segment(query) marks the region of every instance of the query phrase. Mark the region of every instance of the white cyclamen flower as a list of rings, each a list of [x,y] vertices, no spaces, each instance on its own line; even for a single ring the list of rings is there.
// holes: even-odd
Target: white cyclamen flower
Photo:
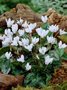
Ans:
[[[15,34],[16,33],[18,29],[18,25],[17,24],[13,24],[12,27],[12,32]]]
[[[24,34],[24,30],[19,29],[18,31],[19,35],[19,36],[23,36]]]
[[[25,31],[25,32],[30,33],[32,33],[32,30],[30,28],[26,28]]]
[[[45,64],[47,65],[52,63],[53,62],[53,58],[52,58],[48,55],[46,56],[45,57]]]
[[[24,57],[24,55],[20,55],[22,56],[18,58],[17,61],[22,62],[22,63],[25,62]]]
[[[18,36],[14,37],[14,38],[11,44],[11,45],[16,46],[18,46],[19,40],[19,36]]]
[[[36,23],[30,23],[28,26],[28,28],[32,30],[36,27]]]
[[[24,20],[20,18],[20,20],[17,20],[17,24],[22,25],[23,21]]]
[[[48,35],[47,38],[48,43],[55,44],[56,42],[56,38],[55,38],[52,36],[49,37]]]
[[[14,21],[15,20],[11,20],[10,18],[8,19],[6,19],[7,27],[11,27],[13,25]]]
[[[26,38],[22,39],[22,43],[24,47],[25,46],[29,44],[29,39],[24,39]]]
[[[10,29],[5,29],[5,35],[10,36],[11,35],[12,37],[13,34]]]
[[[47,50],[47,48],[45,47],[41,47],[40,49],[39,47],[39,51],[43,56]]]
[[[29,24],[27,28],[24,30],[28,33],[32,33],[32,30],[36,27],[36,23],[31,24],[33,23]]]
[[[41,19],[43,23],[46,23],[48,19],[47,16],[41,16]]]
[[[25,67],[28,72],[31,68],[31,66],[28,62]]]
[[[4,47],[9,46],[9,45],[8,41],[4,40],[6,41],[2,41],[2,46]]]
[[[28,22],[26,20],[22,25],[22,27],[27,28],[28,26]]]
[[[67,32],[65,32],[65,31],[60,29],[59,32],[60,35],[67,34]]]
[[[31,45],[24,46],[28,51],[32,51],[33,45],[34,44],[29,44]]]
[[[12,41],[12,37],[11,36],[7,37],[7,36],[3,39],[2,44],[3,47],[9,46],[9,45]]]
[[[38,35],[42,38],[43,38],[48,34],[49,30],[45,30],[41,28],[37,28],[36,31]]]
[[[66,48],[67,46],[65,43],[63,45],[61,40],[58,44],[59,48],[61,49],[62,48]]]
[[[33,37],[32,38],[32,43],[35,44],[39,42],[39,38]]]
[[[57,32],[59,28],[58,25],[52,25],[50,26],[49,27],[49,31],[53,32]]]
[[[19,36],[15,36],[17,37],[14,37],[14,40],[18,42],[19,40]]]
[[[10,59],[12,55],[11,52],[6,52],[5,55],[6,58],[9,59]]]
[[[15,40],[13,40],[11,44],[13,46],[18,46],[18,42]]]

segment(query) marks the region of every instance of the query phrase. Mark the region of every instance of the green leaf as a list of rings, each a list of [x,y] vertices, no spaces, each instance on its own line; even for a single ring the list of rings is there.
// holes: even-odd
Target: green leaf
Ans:
[[[50,79],[51,79],[51,75],[46,74],[46,84],[47,86]]]
[[[67,60],[67,53],[64,53],[62,57],[63,60]]]
[[[4,55],[0,57],[0,69],[2,73],[7,74],[9,73],[11,69],[10,66],[10,60],[7,60],[4,56]]]
[[[59,49],[60,57],[64,54],[64,49]]]
[[[6,64],[7,65],[2,65],[2,69],[1,70],[4,74],[8,74],[10,71],[11,70],[10,67]]]
[[[50,24],[46,22],[46,24],[45,22],[42,26],[43,29],[48,30],[49,25]]]
[[[62,42],[63,42],[67,43],[67,35],[62,35],[57,37],[59,38]]]
[[[59,56],[60,58],[64,53],[64,49],[63,48],[61,49],[57,49],[56,52]]]
[[[11,70],[11,74],[16,75],[21,75],[25,73],[25,71],[23,67],[22,68],[22,63],[20,62],[15,61],[11,62],[11,63],[10,67],[12,71]]]
[[[3,47],[1,48],[0,49],[0,56],[4,54],[5,53],[11,49],[8,47]]]
[[[0,34],[3,34],[4,33],[4,29],[0,28]]]
[[[33,73],[29,73],[26,77],[24,82],[26,86],[27,85],[33,87],[42,87],[46,84],[45,83],[42,79],[41,76],[38,75]]]
[[[9,6],[8,8],[6,4],[0,4],[0,14],[2,14],[6,11],[9,10]]]

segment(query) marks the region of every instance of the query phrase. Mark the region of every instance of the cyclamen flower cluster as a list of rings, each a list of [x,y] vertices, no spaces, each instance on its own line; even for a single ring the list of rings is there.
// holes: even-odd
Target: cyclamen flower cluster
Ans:
[[[54,37],[52,36],[54,35],[49,35],[50,31],[52,33],[59,31],[59,27],[56,25],[52,25],[48,27],[48,30],[46,30],[40,27],[38,28],[36,28],[37,24],[36,23],[32,23],[25,21],[24,20],[20,18],[20,19],[19,21],[18,19],[16,23],[13,19],[12,21],[9,17],[9,19],[6,19],[7,27],[7,29],[5,29],[4,34],[5,35],[0,36],[0,38],[2,41],[2,46],[4,47],[8,46],[19,47],[17,48],[21,47],[24,48],[30,52],[32,52],[33,49],[37,44],[42,44],[40,43],[41,39],[45,39],[46,37],[46,41],[48,44],[52,44],[52,45],[57,43],[57,39]],[[54,59],[54,58],[47,54],[47,56],[46,56],[45,55],[48,50],[48,47],[44,46],[45,45],[41,46],[39,45],[38,48],[38,52],[42,55],[46,57],[44,57],[44,63],[47,65],[52,63]],[[22,53],[22,55],[19,56],[21,57],[17,57],[17,61],[20,62],[24,63],[25,61],[25,57]],[[66,48],[67,46],[66,44],[62,44],[62,42],[61,40],[58,44],[58,48]],[[9,59],[13,56],[12,55],[11,52],[6,52],[5,55],[6,58]],[[25,67],[27,71],[31,69],[32,68],[32,64],[31,66],[29,62],[28,62]],[[42,16],[41,19],[43,22],[44,23],[46,23],[48,19],[47,16]],[[61,35],[62,34],[67,34],[67,32],[65,32],[61,30],[60,30],[59,34]],[[32,33],[35,28],[35,30],[37,35],[36,36],[32,35]],[[22,28],[19,28],[19,24],[21,27]],[[39,59],[38,55],[37,58]]]

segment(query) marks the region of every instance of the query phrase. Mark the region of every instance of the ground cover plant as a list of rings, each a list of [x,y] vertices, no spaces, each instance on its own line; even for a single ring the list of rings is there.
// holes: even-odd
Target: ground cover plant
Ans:
[[[67,9],[66,11],[67,7],[67,1],[65,0],[0,0],[0,14],[5,13],[3,12],[7,11],[16,6],[16,4],[21,3],[27,4],[28,5],[36,12],[41,13],[46,12],[49,8],[53,8],[54,9],[58,12],[62,14],[66,14],[65,15],[67,14]]]
[[[48,17],[46,16],[41,16],[41,21],[42,19],[43,25],[41,27],[37,27],[37,24],[35,23],[31,23],[28,21],[24,21],[24,20],[20,18],[19,20],[15,21],[10,19],[6,19],[7,28],[5,28],[5,30],[0,29],[0,44],[1,42],[0,51],[0,71],[5,74],[20,75],[24,75],[24,79],[23,86],[28,86],[26,85],[33,87],[40,88],[46,86],[44,85],[48,85],[49,81],[52,77],[52,73],[53,74],[55,69],[59,67],[60,67],[63,57],[65,61],[67,58],[66,59],[67,54],[65,54],[64,50],[67,46],[64,42],[63,44],[62,41],[58,41],[56,37],[55,39],[55,33],[58,32],[60,36],[61,35],[67,35],[67,32],[61,30],[58,25],[49,25],[47,21],[48,21]]]

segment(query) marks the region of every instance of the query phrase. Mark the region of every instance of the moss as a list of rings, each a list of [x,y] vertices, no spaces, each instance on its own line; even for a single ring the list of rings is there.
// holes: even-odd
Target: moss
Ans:
[[[67,90],[67,82],[65,82],[61,84],[59,86],[59,84],[47,86],[43,87],[45,88],[39,89],[35,89],[31,87],[27,87],[29,86],[25,87],[20,86],[18,85],[15,89],[13,86],[12,90]]]

